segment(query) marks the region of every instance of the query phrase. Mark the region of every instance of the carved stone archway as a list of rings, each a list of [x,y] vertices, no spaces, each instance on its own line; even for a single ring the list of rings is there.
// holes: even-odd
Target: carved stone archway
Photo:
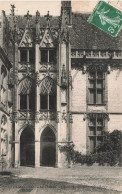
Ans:
[[[29,126],[25,128],[22,132],[20,138],[20,165],[23,166],[31,166],[35,165],[35,136],[33,131]]]
[[[42,133],[40,139],[40,164],[44,166],[55,166],[56,164],[56,137],[53,131],[50,127],[46,127]]]

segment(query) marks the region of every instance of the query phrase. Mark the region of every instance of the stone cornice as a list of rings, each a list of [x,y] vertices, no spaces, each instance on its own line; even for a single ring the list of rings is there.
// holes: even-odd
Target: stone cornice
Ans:
[[[71,58],[76,58],[81,59],[79,58],[84,59],[91,59],[89,60],[94,59],[103,59],[101,60],[106,59],[122,59],[122,51],[120,50],[108,50],[110,51],[104,50],[87,50],[83,49],[85,50],[77,49],[78,50],[72,49],[71,52]]]

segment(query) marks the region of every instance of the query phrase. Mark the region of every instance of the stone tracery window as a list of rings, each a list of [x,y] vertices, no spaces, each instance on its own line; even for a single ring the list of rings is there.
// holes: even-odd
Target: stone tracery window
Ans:
[[[20,110],[34,110],[35,108],[35,92],[34,83],[30,78],[26,78],[20,82],[19,90],[20,98]]]
[[[7,99],[7,72],[4,66],[2,64],[1,71],[1,102],[5,105],[6,105]]]
[[[105,78],[104,72],[100,71],[90,71],[89,74],[88,80],[89,84],[88,82],[89,86],[88,84],[89,96],[89,104],[103,104],[104,102],[104,91],[105,89],[104,84],[105,86],[104,82]]]
[[[40,109],[43,110],[55,110],[56,108],[56,85],[52,79],[53,78],[47,77],[42,81],[40,88]]]
[[[7,154],[8,148],[8,141],[7,126],[7,119],[6,115],[2,115],[1,120],[1,146],[0,150],[1,148],[1,153],[5,155]]]
[[[88,120],[88,130],[89,142],[90,152],[92,153],[96,152],[96,149],[95,148],[102,142],[104,137],[105,123],[105,119],[106,119],[104,115],[104,112],[103,114],[101,113],[102,114],[98,113],[93,113],[93,114],[91,113]]]

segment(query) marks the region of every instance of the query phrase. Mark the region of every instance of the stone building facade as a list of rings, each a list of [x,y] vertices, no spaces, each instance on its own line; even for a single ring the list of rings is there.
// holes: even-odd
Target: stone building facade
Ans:
[[[1,16],[0,19],[0,156],[6,160],[8,162],[11,156],[10,157],[10,152],[11,146],[10,148],[9,141],[11,136],[11,132],[12,124],[10,120],[9,112],[12,110],[12,101],[11,90],[11,86],[9,83],[9,76],[10,70],[12,67],[12,65],[9,59],[8,58],[8,49],[7,45],[8,41],[7,36],[5,36],[5,33],[8,33],[8,21],[6,17],[5,16],[5,12],[3,11]]]
[[[36,16],[32,16],[28,13],[24,17],[20,16],[15,17],[14,10],[15,6],[12,6],[10,17],[6,17],[3,11],[0,23],[1,36],[0,34],[0,72],[1,76],[0,80],[1,90],[0,94],[1,146],[1,153],[5,152],[7,159],[9,165],[20,166],[30,166],[34,165],[38,168],[40,165],[49,166],[54,166],[63,167],[67,165],[65,154],[60,151],[59,146],[75,144],[75,149],[85,154],[94,152],[96,146],[103,140],[104,130],[112,131],[115,129],[122,130],[122,69],[121,31],[115,39],[87,22],[89,14],[73,13],[70,1],[62,1],[61,6],[61,15],[58,17],[53,17],[48,13],[43,18],[37,10]],[[2,139],[4,135],[7,139]],[[6,137],[3,133],[7,134]]]

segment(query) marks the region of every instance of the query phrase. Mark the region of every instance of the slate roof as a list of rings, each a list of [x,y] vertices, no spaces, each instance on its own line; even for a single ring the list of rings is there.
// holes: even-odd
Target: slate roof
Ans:
[[[27,21],[26,17],[22,16],[17,16],[17,24],[19,27],[20,28],[25,28]],[[59,16],[53,16],[51,20],[50,21],[50,27],[53,28],[58,28],[59,26]],[[40,16],[40,28],[45,28],[46,26],[46,20],[44,16]],[[35,21],[36,19],[35,15],[34,17],[33,15],[30,21],[31,27],[34,28],[36,27]]]
[[[72,28],[69,29],[71,44],[71,48],[74,49],[88,49],[92,50],[95,46],[97,50],[122,50],[122,29],[117,36],[118,37],[113,37],[110,35],[104,32],[97,27],[93,25],[88,23],[87,21],[90,14],[72,13]],[[59,26],[60,17],[58,16],[53,16],[50,22],[50,27],[58,30]],[[17,16],[17,19],[19,28],[25,28],[26,22],[26,18],[21,16]],[[44,17],[42,15],[40,18],[40,28],[45,28],[46,26],[46,21]],[[31,21],[31,27],[34,28],[36,27],[35,20],[35,16],[32,16]]]
[[[73,12],[72,17],[72,29],[70,30],[71,38],[71,44],[73,49],[92,49],[94,45],[99,50],[121,50],[122,48],[122,29],[119,33],[117,37],[113,37],[110,35],[106,33],[97,27],[87,22],[88,18],[91,15],[89,14],[74,14]]]

